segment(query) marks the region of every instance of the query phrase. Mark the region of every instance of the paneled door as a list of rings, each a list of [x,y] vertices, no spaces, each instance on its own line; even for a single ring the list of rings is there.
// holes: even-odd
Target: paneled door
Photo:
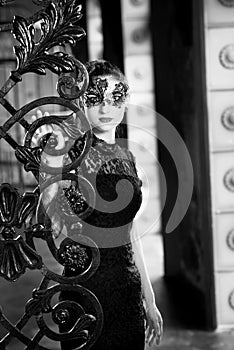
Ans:
[[[170,233],[166,233],[166,227],[178,194],[178,173],[176,165],[164,144],[159,143],[159,157],[167,183],[167,191],[166,204],[163,211],[162,220],[165,260],[165,276],[168,286],[168,290],[178,311],[177,315],[188,325],[204,329],[213,329],[217,327],[216,315],[214,272],[213,245],[214,236],[212,222],[210,162],[210,153],[206,81],[205,19],[204,1],[200,0],[156,0],[151,0],[152,11],[151,22],[153,37],[155,73],[155,81],[157,101],[157,111],[176,128],[184,141],[191,158],[193,170],[194,182],[192,196],[188,210],[180,224]],[[182,171],[184,199],[188,190],[187,184],[189,176],[186,155],[182,153],[179,155]],[[175,139],[170,141],[174,144],[175,153],[180,151],[179,146]],[[158,127],[159,136],[166,132]],[[179,207],[183,207],[183,195]]]

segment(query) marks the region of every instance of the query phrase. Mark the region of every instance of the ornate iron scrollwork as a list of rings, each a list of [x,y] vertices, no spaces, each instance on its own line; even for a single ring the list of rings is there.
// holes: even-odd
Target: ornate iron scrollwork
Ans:
[[[11,25],[0,26],[0,31],[12,28],[12,33],[19,44],[14,47],[17,62],[16,69],[12,71],[8,79],[0,90],[0,103],[11,115],[0,128],[0,136],[14,149],[17,160],[23,164],[25,171],[31,171],[38,182],[38,186],[30,193],[21,194],[18,189],[6,183],[0,185],[0,276],[8,281],[14,281],[21,277],[28,269],[34,270],[39,269],[43,276],[40,286],[33,291],[31,299],[26,303],[24,313],[16,325],[12,324],[0,309],[0,324],[6,329],[7,333],[0,341],[0,348],[6,349],[12,338],[16,338],[25,346],[25,350],[39,349],[47,349],[39,343],[45,337],[53,341],[69,340],[77,338],[80,342],[80,349],[90,349],[96,340],[101,331],[103,320],[103,315],[101,306],[94,294],[79,284],[92,276],[98,268],[100,260],[99,250],[96,244],[89,238],[82,235],[82,226],[78,219],[90,214],[89,208],[83,208],[77,216],[68,211],[60,214],[71,217],[67,229],[68,235],[57,248],[54,240],[55,234],[50,220],[40,222],[40,214],[41,194],[50,185],[62,180],[71,180],[76,182],[85,189],[90,207],[94,207],[95,195],[94,190],[87,180],[70,172],[78,167],[92,143],[92,133],[89,123],[80,109],[73,100],[83,94],[88,84],[88,74],[83,64],[63,51],[53,51],[55,47],[67,44],[73,45],[85,35],[84,30],[76,24],[81,17],[81,6],[77,5],[76,0],[52,0],[48,1],[32,0],[37,4],[44,7],[31,18],[25,19],[16,15]],[[22,80],[22,75],[30,73],[45,75],[47,69],[59,76],[57,89],[60,96],[49,96],[32,101],[18,110],[7,100],[7,93]],[[40,127],[49,124],[55,124],[61,128],[65,134],[74,140],[83,133],[77,125],[82,125],[86,133],[83,149],[74,161],[61,168],[52,167],[43,162],[42,157],[44,151],[51,156],[65,155],[69,149],[69,144],[65,143],[64,149],[56,150],[56,138],[49,140],[50,134],[46,134],[37,147],[33,145],[32,138]],[[46,266],[42,256],[38,253],[35,244],[35,240],[43,240],[47,245],[54,259],[62,266],[78,272],[74,277],[66,277],[55,272]],[[67,116],[50,115],[35,121],[30,124],[25,117],[31,110],[47,104],[55,104],[71,110],[72,114]],[[86,311],[85,306],[76,302],[66,301],[60,301],[54,306],[52,301],[55,295],[65,291],[71,291],[81,295],[89,302],[89,312]],[[45,315],[51,314],[51,318],[58,327],[69,322],[71,309],[77,316],[76,323],[65,333],[59,333],[47,326]],[[10,133],[11,129],[18,123],[25,129],[25,136],[23,144],[19,144]],[[23,331],[31,317],[35,317],[38,327],[38,331],[31,340]],[[36,40],[34,26],[36,21],[40,21],[41,33],[40,38]],[[0,0],[0,6],[5,5],[9,0]],[[48,174],[50,179],[44,179],[42,174]],[[50,282],[55,282],[51,287]]]

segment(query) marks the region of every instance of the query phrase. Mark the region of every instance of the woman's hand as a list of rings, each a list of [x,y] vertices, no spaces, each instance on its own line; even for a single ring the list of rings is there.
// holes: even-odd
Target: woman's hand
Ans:
[[[60,235],[63,227],[63,223],[60,215],[56,211],[56,198],[58,193],[59,185],[58,181],[50,185],[41,193],[37,210],[36,217],[38,222],[44,222],[44,211],[51,220],[51,225],[53,232],[53,237],[56,238]],[[34,134],[31,142],[32,146],[37,147],[40,145],[40,139],[47,134],[52,134],[56,136],[58,142],[55,149],[63,149],[65,145],[65,137],[60,128],[56,125],[49,124],[45,124],[40,127],[37,130]],[[58,166],[62,167],[63,163],[63,156],[52,156],[48,155],[44,150],[41,156],[41,162],[47,165],[52,167],[54,166],[58,167]],[[43,114],[41,110],[37,109],[35,115],[31,116],[31,123],[41,118],[49,116],[48,111]],[[48,180],[51,176],[50,174],[44,173],[44,178]],[[42,211],[42,206],[44,209]]]
[[[33,146],[39,146],[39,142],[41,138],[42,137],[48,133],[53,133],[53,129],[52,125],[45,124],[37,129],[32,138],[31,142]],[[40,109],[37,109],[35,114],[30,117],[30,122],[33,122],[44,117],[50,116],[48,112],[44,112],[44,115]]]
[[[160,312],[156,305],[157,304],[153,304],[148,307],[145,308],[146,314],[146,330],[145,341],[150,347],[153,343],[155,340],[158,346],[161,341],[161,340],[163,332],[163,320]]]
[[[34,134],[32,140],[32,145],[35,146],[39,146],[41,138],[47,134],[49,134],[54,135],[57,139],[57,144],[55,148],[55,150],[60,150],[64,148],[65,144],[68,139],[68,135],[65,135],[65,134],[60,127],[55,124],[54,125],[50,124],[45,124],[40,127],[37,130]],[[58,156],[54,157],[49,155],[44,151],[42,155],[42,162],[45,162],[47,165],[52,166],[62,166],[63,158],[63,156]],[[45,112],[43,116],[42,110],[37,109],[36,114],[31,117],[31,121],[34,121],[39,119],[43,117],[49,116],[49,112]]]

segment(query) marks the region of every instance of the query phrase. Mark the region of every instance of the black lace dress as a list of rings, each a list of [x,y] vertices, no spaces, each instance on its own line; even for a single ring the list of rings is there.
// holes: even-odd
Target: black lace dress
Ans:
[[[86,218],[83,224],[83,234],[89,235],[98,245],[100,252],[100,264],[95,274],[81,284],[95,294],[102,306],[104,315],[104,324],[101,334],[91,350],[143,350],[145,343],[145,321],[142,294],[142,286],[139,271],[133,259],[132,245],[130,239],[130,232],[132,221],[140,207],[142,198],[141,191],[141,182],[137,175],[134,158],[130,151],[115,144],[109,144],[95,137],[93,145],[81,166],[81,172],[94,186],[98,196],[96,206],[90,216]],[[78,300],[74,292],[64,292],[60,295],[62,300]],[[75,349],[76,341],[62,343],[62,349]],[[65,268],[65,276],[73,276],[75,272]],[[73,153],[81,146],[76,143]],[[99,200],[101,204],[97,205]]]

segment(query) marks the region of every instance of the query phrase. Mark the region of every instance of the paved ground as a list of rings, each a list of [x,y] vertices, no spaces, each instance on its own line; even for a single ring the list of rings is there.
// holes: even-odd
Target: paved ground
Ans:
[[[159,347],[154,346],[150,348],[146,347],[146,350],[154,350],[158,349],[165,350],[234,350],[234,330],[219,331],[213,332],[206,332],[196,331],[192,329],[187,329],[179,321],[170,302],[166,287],[163,280],[163,255],[162,244],[160,236],[151,235],[143,239],[143,246],[146,258],[146,262],[160,308],[164,317],[165,328],[163,340]],[[0,282],[0,304],[8,317],[15,323],[20,316],[25,303],[31,296],[31,292],[39,283],[41,279],[40,273],[30,271],[15,283],[8,283],[1,279]],[[32,337],[37,326],[33,321],[26,330],[27,334]],[[7,347],[7,350],[22,350],[25,348],[14,342]],[[59,349],[58,344],[45,342],[44,345],[53,350]],[[51,268],[55,269],[49,254],[46,254],[46,264],[51,266]],[[0,333],[2,332],[0,326]]]

